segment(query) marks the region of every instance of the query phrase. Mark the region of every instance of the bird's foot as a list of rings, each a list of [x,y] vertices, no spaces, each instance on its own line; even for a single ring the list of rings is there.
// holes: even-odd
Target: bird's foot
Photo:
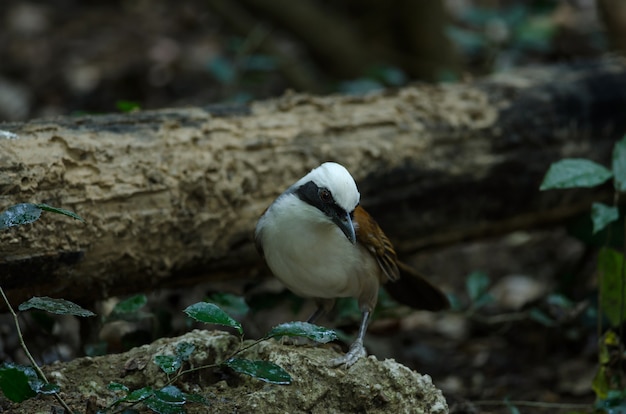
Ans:
[[[357,340],[351,345],[349,350],[346,354],[342,356],[337,358],[333,358],[330,362],[330,366],[335,367],[344,366],[344,368],[348,368],[354,364],[360,359],[368,355],[361,341]]]

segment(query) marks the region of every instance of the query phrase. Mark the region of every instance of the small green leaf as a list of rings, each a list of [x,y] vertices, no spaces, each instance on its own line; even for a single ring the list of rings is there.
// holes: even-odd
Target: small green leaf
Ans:
[[[38,220],[41,214],[41,209],[34,204],[30,203],[22,203],[10,207],[5,211],[0,214],[0,230],[19,225],[28,224]]]
[[[284,336],[295,337],[304,337],[320,343],[326,343],[337,339],[336,333],[332,330],[309,323],[305,322],[287,322],[279,325],[273,328],[266,336],[266,338],[271,338]]]
[[[52,394],[57,393],[60,391],[60,386],[56,384],[50,383],[43,383],[41,387],[39,387],[36,391],[41,394],[48,395]]]
[[[154,394],[154,390],[149,387],[145,387],[130,392],[123,398],[117,401],[122,402],[130,402],[132,403],[142,401],[150,397]]]
[[[581,187],[593,187],[603,183],[612,177],[612,173],[603,166],[587,159],[563,159],[552,164],[547,172],[541,185],[539,190],[557,189]]]
[[[214,303],[229,314],[240,315],[245,315],[249,311],[249,307],[243,297],[227,293],[215,293],[210,296],[208,302]]]
[[[185,394],[179,389],[176,386],[170,385],[154,392],[155,396],[160,399],[167,402],[181,405],[186,402]]]
[[[539,323],[547,327],[551,327],[555,325],[555,321],[552,319],[544,312],[538,308],[532,308],[529,312],[529,317]]]
[[[191,344],[187,342],[181,342],[176,345],[176,355],[183,361],[187,361],[195,349],[195,345]]]
[[[291,376],[279,366],[268,361],[259,360],[255,361],[237,358],[231,358],[223,364],[238,372],[269,383],[278,384],[290,384],[292,380]]]
[[[112,311],[112,314],[121,314],[136,313],[140,309],[146,305],[147,301],[146,295],[142,294],[138,294],[121,301],[115,305]]]
[[[626,192],[626,136],[616,143],[613,151],[612,164],[612,170],[614,177],[614,185],[616,190],[620,192]]]
[[[185,394],[185,397],[187,401],[202,404],[208,406],[211,404],[210,400],[209,400],[201,395],[193,393],[191,394]]]
[[[154,360],[155,364],[161,368],[167,375],[172,374],[176,372],[182,366],[182,362],[180,356],[168,355],[155,355]]]
[[[609,206],[602,203],[594,202],[592,205],[592,209],[591,214],[593,225],[593,235],[600,231],[604,229],[610,223],[618,220],[619,216],[619,211],[617,207],[613,206]]]
[[[42,210],[50,212],[67,216],[73,218],[82,222],[85,222],[85,220],[77,214],[68,210],[47,205],[48,204],[36,204],[36,206]]]
[[[124,100],[118,100],[115,104],[117,109],[120,111],[125,113],[141,109],[141,107],[139,103],[134,101]]]
[[[235,328],[240,334],[244,333],[241,324],[232,318],[218,307],[217,305],[205,302],[198,302],[187,307],[184,311],[187,315],[196,320],[201,322],[222,325]]]
[[[487,293],[490,285],[490,279],[485,273],[478,271],[474,271],[466,278],[466,289],[469,297],[472,303],[476,308],[483,305],[491,300],[491,296]]]
[[[144,403],[147,407],[159,414],[172,414],[185,413],[184,405],[186,402],[186,395],[175,386],[170,385],[158,390],[154,391],[154,395],[145,400]]]
[[[29,381],[33,379],[34,372],[31,367],[25,367],[7,363],[0,365],[0,389],[9,400],[19,403],[36,396],[36,392],[30,386]]]
[[[23,311],[33,308],[60,315],[71,315],[83,317],[88,317],[95,316],[95,313],[85,309],[74,303],[63,299],[58,299],[46,297],[34,297],[19,305],[18,310]]]
[[[622,268],[624,264],[624,259],[622,254],[614,250],[607,248],[602,248],[598,255],[598,268],[600,275],[600,288],[601,298],[600,307],[613,327],[619,326],[626,318],[626,306],[622,306],[622,301],[626,299],[626,281],[622,277]]]
[[[148,318],[153,317],[152,313],[140,310],[147,304],[147,297],[143,294],[138,294],[121,301],[115,305],[110,314],[106,318],[105,322],[109,322],[121,320],[132,322],[136,322]]]
[[[119,391],[128,392],[129,390],[129,388],[123,384],[115,382],[110,382],[107,387],[109,390],[114,391]]]
[[[179,414],[186,413],[184,405],[181,405],[167,402],[153,396],[149,398],[144,401],[145,406],[154,412],[158,414]]]

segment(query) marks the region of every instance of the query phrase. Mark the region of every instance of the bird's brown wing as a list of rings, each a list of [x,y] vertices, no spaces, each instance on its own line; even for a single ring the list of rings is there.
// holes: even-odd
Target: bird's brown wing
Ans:
[[[361,206],[357,206],[354,211],[353,220],[356,223],[355,230],[357,241],[367,248],[373,254],[382,270],[386,280],[381,280],[382,284],[388,281],[397,281],[400,277],[400,273],[397,262],[398,262],[397,256],[391,243],[374,219]]]

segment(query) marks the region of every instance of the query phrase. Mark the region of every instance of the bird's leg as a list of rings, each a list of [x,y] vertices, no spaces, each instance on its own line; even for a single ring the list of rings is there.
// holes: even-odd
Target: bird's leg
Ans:
[[[313,324],[320,317],[327,313],[333,308],[335,303],[335,299],[316,299],[317,308],[313,314],[308,318],[307,322]]]
[[[314,324],[317,319],[326,313],[326,311],[323,306],[319,306],[318,304],[318,306],[314,312],[307,320],[308,323]]]
[[[364,310],[362,316],[361,322],[356,340],[352,343],[348,352],[344,356],[332,359],[330,362],[330,366],[338,366],[343,365],[347,368],[354,364],[361,358],[367,355],[366,351],[363,345],[363,341],[367,328],[369,322],[370,312],[369,310]]]

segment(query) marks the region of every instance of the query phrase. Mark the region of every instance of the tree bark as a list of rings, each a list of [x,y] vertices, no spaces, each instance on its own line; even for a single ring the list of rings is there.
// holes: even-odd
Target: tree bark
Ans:
[[[86,224],[49,213],[33,224],[0,232],[0,284],[15,303],[34,295],[61,297],[84,304],[107,296],[258,274],[262,261],[254,249],[251,235],[257,218],[278,194],[313,167],[326,160],[340,161],[352,172],[360,188],[362,202],[402,253],[525,228],[556,224],[588,208],[592,198],[610,195],[608,185],[600,195],[591,191],[539,192],[539,184],[550,163],[565,157],[587,157],[607,165],[614,142],[626,130],[626,65],[619,58],[584,64],[528,69],[471,83],[443,85],[420,85],[359,97],[290,95],[240,108],[219,107],[176,109],[83,117],[70,117],[0,125],[0,129],[18,135],[18,139],[0,139],[0,209],[22,202],[42,202],[71,210],[86,218]]]

